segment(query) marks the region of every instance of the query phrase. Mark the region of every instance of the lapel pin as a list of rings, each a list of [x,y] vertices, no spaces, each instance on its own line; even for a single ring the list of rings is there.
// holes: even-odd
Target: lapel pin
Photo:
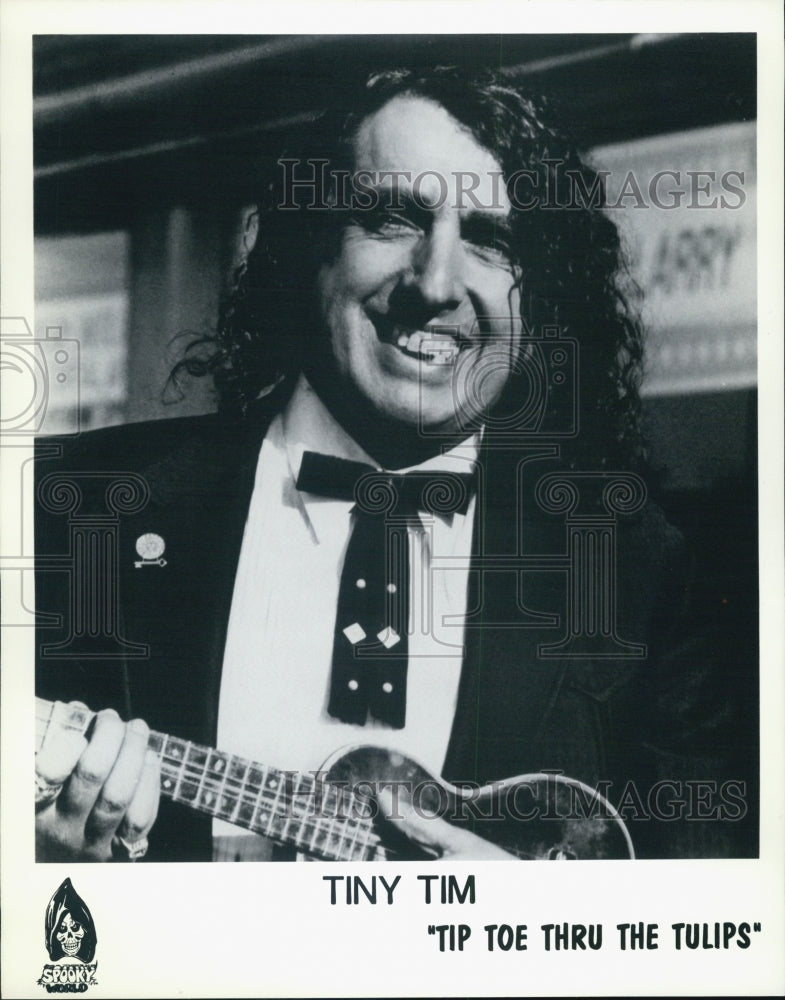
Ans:
[[[146,533],[139,537],[136,542],[136,552],[141,557],[141,561],[134,561],[135,568],[154,565],[161,567],[167,566],[167,560],[162,557],[165,550],[165,544],[163,538],[154,533]]]

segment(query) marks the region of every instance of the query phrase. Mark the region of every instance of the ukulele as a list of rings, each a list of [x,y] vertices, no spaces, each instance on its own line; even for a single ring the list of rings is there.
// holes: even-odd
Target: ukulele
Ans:
[[[161,794],[183,805],[292,847],[308,859],[334,861],[421,860],[431,858],[380,816],[373,792],[387,786],[419,811],[433,813],[466,828],[523,860],[619,859],[635,857],[630,835],[616,809],[595,788],[555,772],[525,774],[483,786],[449,784],[397,751],[363,744],[335,752],[320,771],[296,772],[269,767],[173,736],[151,731],[148,744],[161,760]],[[95,713],[87,709],[36,698],[36,754],[40,749],[51,725],[86,734]]]

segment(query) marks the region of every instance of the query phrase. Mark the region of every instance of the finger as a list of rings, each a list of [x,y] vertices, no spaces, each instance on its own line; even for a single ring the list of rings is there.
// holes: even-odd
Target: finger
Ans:
[[[46,782],[53,784],[64,783],[73,770],[77,762],[87,745],[83,732],[76,728],[57,724],[47,725],[42,746],[36,756],[35,769],[37,774]],[[80,702],[71,702],[64,708],[90,712],[86,705]]]
[[[157,756],[152,750],[147,750],[141,776],[130,804],[116,833],[126,840],[133,843],[149,833],[157,816],[160,792],[160,764]]]
[[[36,756],[35,765],[36,773],[43,779],[51,783],[64,783],[75,767],[79,759],[87,746],[87,740],[81,734],[68,730],[63,730],[47,740],[42,748]]]
[[[135,794],[143,769],[149,736],[149,729],[145,722],[139,719],[134,719],[125,726],[122,742],[113,765],[101,788],[88,821],[85,832],[88,839],[98,841],[111,836],[119,825]]]
[[[82,815],[87,816],[94,805],[103,785],[111,771],[123,743],[126,727],[114,710],[104,710],[96,716],[93,732],[87,745],[76,764],[71,776],[58,800],[58,807],[61,812],[69,816]]]

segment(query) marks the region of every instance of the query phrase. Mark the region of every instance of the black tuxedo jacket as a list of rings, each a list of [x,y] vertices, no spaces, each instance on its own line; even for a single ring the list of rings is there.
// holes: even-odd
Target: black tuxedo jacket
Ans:
[[[515,563],[515,555],[565,556],[566,518],[543,510],[534,493],[537,482],[554,469],[553,448],[537,445],[522,453],[485,441],[474,537],[475,557],[470,581],[464,664],[444,775],[449,780],[485,782],[543,769],[558,770],[592,784],[610,782],[608,798],[623,806],[639,856],[720,855],[757,850],[736,820],[712,813],[701,822],[681,823],[651,815],[651,791],[662,778],[673,781],[682,800],[696,797],[691,781],[715,782],[714,807],[721,782],[750,780],[730,705],[737,665],[727,665],[696,631],[696,611],[690,608],[682,540],[654,504],[615,519],[615,635],[642,648],[645,655],[585,657],[542,656],[542,645],[552,645],[567,635],[569,572],[562,566]],[[37,460],[37,693],[44,697],[83,701],[94,708],[114,706],[124,718],[143,717],[152,728],[215,746],[221,667],[234,579],[261,441],[281,401],[274,396],[262,401],[242,424],[217,415],[111,428],[68,441],[44,441]],[[148,857],[163,860],[209,859],[210,820],[163,802]],[[165,565],[143,561],[135,546],[145,533],[163,538]]]

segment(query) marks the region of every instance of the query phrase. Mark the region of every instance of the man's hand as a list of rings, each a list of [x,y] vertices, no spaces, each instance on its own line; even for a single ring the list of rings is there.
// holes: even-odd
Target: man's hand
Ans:
[[[106,861],[112,859],[112,839],[118,837],[131,844],[147,836],[157,816],[160,782],[158,757],[147,748],[149,732],[147,724],[137,719],[125,724],[112,709],[97,713],[90,739],[72,731],[51,727],[36,760],[36,775],[43,785],[63,786],[57,798],[36,808],[36,856],[38,861]]]
[[[378,793],[377,801],[381,815],[405,836],[425,852],[435,858],[443,860],[515,860],[514,856],[486,840],[468,831],[451,825],[441,817],[415,810],[411,803],[398,796],[396,801],[389,789],[383,789]]]

